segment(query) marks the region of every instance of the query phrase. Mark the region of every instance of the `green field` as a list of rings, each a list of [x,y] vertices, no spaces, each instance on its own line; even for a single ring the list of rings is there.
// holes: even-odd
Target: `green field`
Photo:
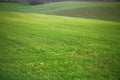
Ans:
[[[120,22],[120,2],[117,3],[113,2],[108,3],[102,2],[98,3],[100,2],[56,2],[58,3],[53,3],[41,5],[34,5],[24,4],[8,3],[0,3],[0,11],[5,11],[16,12],[35,13],[57,15],[72,17],[86,18],[95,19],[107,20],[111,21],[115,21]]]
[[[120,14],[119,16],[120,10],[120,3],[100,3],[78,2],[61,2],[59,3],[53,3],[42,5],[38,5],[34,6],[26,4],[10,3],[0,3],[0,80],[119,80],[120,78]],[[67,12],[69,13],[67,16]]]

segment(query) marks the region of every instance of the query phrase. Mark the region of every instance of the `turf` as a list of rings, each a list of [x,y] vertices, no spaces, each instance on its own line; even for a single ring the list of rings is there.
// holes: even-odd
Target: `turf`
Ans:
[[[38,14],[29,13],[11,12],[0,12],[0,79],[3,80],[119,80],[120,78],[120,53],[120,42],[119,44],[120,36],[120,24],[119,22],[115,22],[99,20],[92,19],[78,18],[74,18],[57,16]]]
[[[34,5],[34,6],[26,4],[12,3],[0,3],[0,80],[119,80],[120,78],[120,39],[120,3],[107,3],[99,2],[101,3],[96,2],[92,3],[93,2],[60,2],[58,3],[53,3],[42,5]]]
[[[0,3],[0,11],[15,12],[20,12],[35,13],[56,15],[67,16],[72,17],[89,18],[96,19],[100,20],[98,19],[104,20],[115,21],[119,22],[120,20],[120,3],[118,2],[111,2],[107,3],[103,2],[55,2],[57,3],[52,3],[41,5],[31,5],[27,4],[11,3]]]

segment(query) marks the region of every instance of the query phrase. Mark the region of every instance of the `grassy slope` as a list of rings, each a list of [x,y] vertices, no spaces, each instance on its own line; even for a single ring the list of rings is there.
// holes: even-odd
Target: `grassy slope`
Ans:
[[[120,42],[119,44],[120,36],[120,23],[116,22],[97,20],[91,19],[73,18],[67,17],[53,16],[38,14],[19,13],[13,12],[0,12],[0,79],[3,80],[119,80],[120,78],[120,49]]]
[[[0,3],[0,11],[10,11],[14,12],[12,11],[23,12],[37,13],[50,14],[58,15],[69,16],[77,17],[88,18],[98,19],[107,20],[116,21],[120,21],[120,4],[118,3],[104,3],[100,2],[102,3],[97,2],[91,3],[93,2],[60,2],[58,3],[52,3],[43,5],[39,5],[33,6],[25,4],[7,3]]]

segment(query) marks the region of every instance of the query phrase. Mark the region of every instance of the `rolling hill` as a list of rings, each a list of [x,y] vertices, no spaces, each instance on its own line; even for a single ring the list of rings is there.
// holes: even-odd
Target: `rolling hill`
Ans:
[[[11,3],[0,3],[0,80],[119,80],[120,78],[120,42],[119,44],[120,38],[120,18],[118,14],[120,5],[117,3],[91,3],[85,2],[81,3],[73,2],[61,2],[59,3],[54,3],[42,5],[32,6],[27,4]],[[101,12],[100,17],[99,15],[95,10]],[[110,12],[114,11],[113,16]],[[79,10],[81,12],[75,12]],[[76,14],[78,16],[73,16]],[[86,16],[82,15],[85,14]]]
[[[120,21],[120,4],[118,3],[111,3],[97,2],[91,3],[93,2],[59,2],[57,3],[53,3],[42,5],[38,5],[34,6],[26,4],[12,3],[0,3],[0,11],[19,12],[37,13],[44,14],[58,15],[62,16],[77,17],[84,18],[97,19],[113,21]]]

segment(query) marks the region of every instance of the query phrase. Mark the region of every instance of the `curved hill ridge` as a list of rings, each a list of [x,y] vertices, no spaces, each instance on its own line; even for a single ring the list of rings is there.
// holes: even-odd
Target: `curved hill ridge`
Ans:
[[[120,21],[120,3],[109,3],[97,2],[91,3],[93,2],[58,2],[56,3],[51,3],[42,5],[38,5],[34,6],[26,4],[6,3],[0,3],[0,11],[4,11],[17,12],[22,12],[35,13],[46,14],[57,15],[64,16],[75,17],[86,18],[99,19],[103,20],[116,21]]]

